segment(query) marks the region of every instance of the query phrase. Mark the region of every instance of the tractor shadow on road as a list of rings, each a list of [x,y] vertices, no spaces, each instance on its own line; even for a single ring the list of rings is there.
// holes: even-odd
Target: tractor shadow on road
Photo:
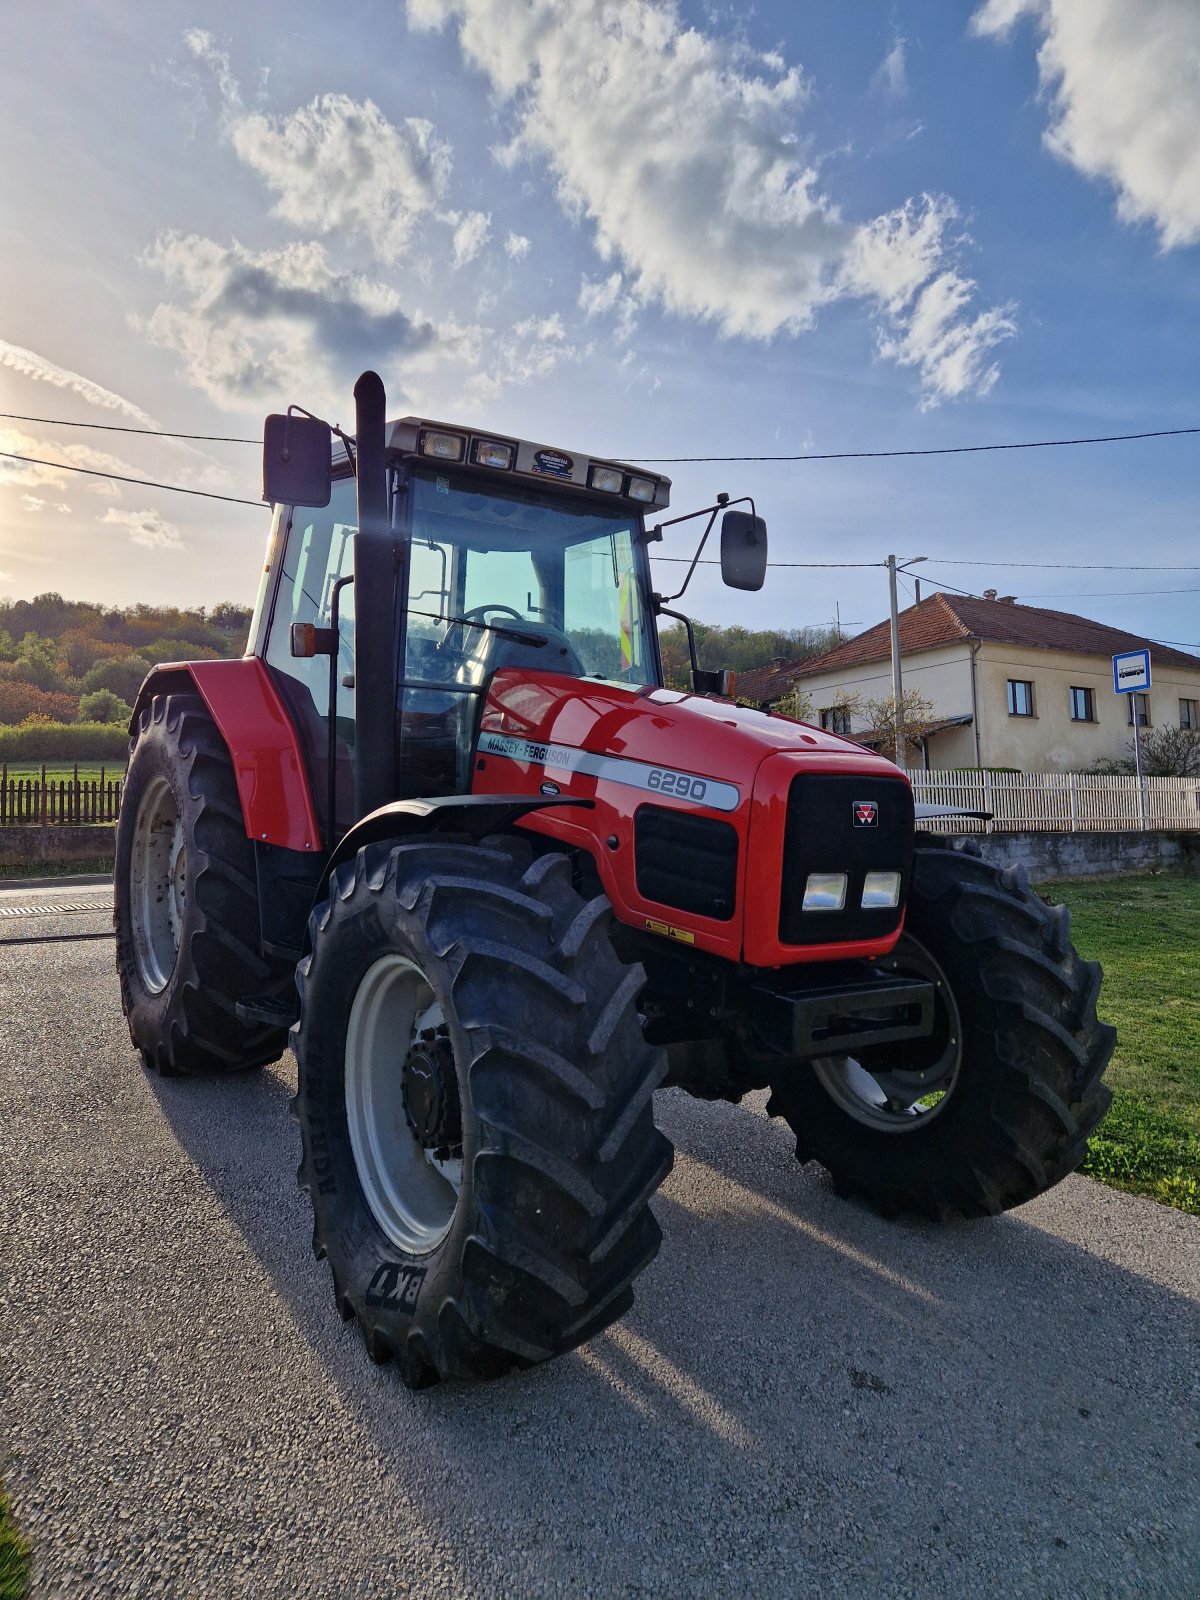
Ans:
[[[266,1074],[236,1083],[154,1081],[151,1086],[179,1142],[239,1231],[359,1428],[364,1452],[414,1496],[435,1482],[439,1537],[454,1545],[470,1587],[510,1586],[510,1592],[592,1592],[579,1576],[602,1564],[597,1592],[793,1593],[801,1568],[808,1584],[850,1581],[871,1550],[875,1584],[965,1594],[964,1571],[1018,1593],[1186,1592],[1200,1557],[1200,1421],[1196,1419],[1200,1309],[1186,1291],[1200,1264],[1200,1235],[1190,1220],[1077,1179],[1006,1218],[942,1228],[916,1221],[889,1224],[837,1199],[815,1169],[798,1169],[787,1132],[753,1107],[703,1106],[675,1090],[658,1097],[659,1122],[678,1147],[677,1165],[655,1205],[666,1238],[627,1319],[587,1346],[547,1367],[485,1386],[448,1385],[411,1395],[391,1369],[371,1367],[356,1331],[337,1320],[326,1268],[309,1254],[310,1211],[293,1185],[299,1138],[288,1112],[290,1058]],[[1105,1256],[1140,1261],[1147,1237],[1159,1240],[1180,1293]]]

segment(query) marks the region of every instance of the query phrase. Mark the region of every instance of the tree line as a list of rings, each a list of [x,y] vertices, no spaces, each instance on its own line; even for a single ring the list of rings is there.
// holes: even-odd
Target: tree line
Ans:
[[[251,615],[249,608],[225,602],[210,609],[138,604],[120,609],[83,601],[68,601],[54,591],[26,600],[0,601],[0,726],[88,723],[115,724],[127,722],[137,690],[150,667],[166,660],[215,659],[240,655],[245,647]]]

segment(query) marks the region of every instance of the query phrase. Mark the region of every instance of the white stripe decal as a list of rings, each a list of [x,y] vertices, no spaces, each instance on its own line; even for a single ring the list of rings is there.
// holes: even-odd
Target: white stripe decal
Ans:
[[[687,801],[724,812],[735,811],[741,801],[737,786],[722,781],[664,767],[655,766],[624,757],[601,755],[577,748],[535,742],[496,733],[484,733],[480,738],[478,751],[542,767],[548,775],[578,773],[644,791],[652,795]]]

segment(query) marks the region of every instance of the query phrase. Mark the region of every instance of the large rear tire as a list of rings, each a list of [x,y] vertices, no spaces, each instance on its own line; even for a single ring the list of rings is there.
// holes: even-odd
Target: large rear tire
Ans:
[[[775,1073],[768,1111],[785,1118],[795,1133],[797,1159],[824,1164],[840,1194],[859,1193],[886,1216],[913,1210],[937,1218],[997,1213],[1035,1197],[1076,1168],[1111,1099],[1101,1078],[1115,1044],[1115,1031],[1095,1016],[1102,969],[1080,958],[1071,943],[1067,908],[1051,908],[1029,889],[1023,869],[992,868],[970,844],[939,840],[917,850],[904,936],[889,964],[937,984],[934,1036],[911,1045],[884,1045],[847,1057],[792,1063]]]
[[[287,980],[290,965],[261,955],[255,936],[259,920],[253,843],[247,839],[230,756],[202,700],[195,693],[156,695],[141,714],[132,744],[116,837],[114,918],[122,1003],[131,1038],[146,1065],[163,1073],[228,1073],[276,1061],[287,1044],[286,1029],[240,1019],[237,1002],[266,994]]]
[[[293,1031],[303,1155],[298,1178],[313,1202],[315,1253],[328,1258],[340,1312],[358,1320],[373,1359],[394,1358],[411,1388],[450,1378],[491,1378],[571,1349],[621,1316],[632,1301],[632,1282],[658,1251],[660,1231],[647,1203],[672,1166],[672,1147],[653,1125],[652,1096],[666,1069],[662,1055],[643,1040],[635,1002],[645,978],[641,968],[621,965],[608,940],[608,901],[580,899],[562,856],[537,857],[518,839],[493,839],[481,845],[439,841],[368,845],[334,872],[328,899],[310,919],[311,954],[299,965],[300,1019]]]

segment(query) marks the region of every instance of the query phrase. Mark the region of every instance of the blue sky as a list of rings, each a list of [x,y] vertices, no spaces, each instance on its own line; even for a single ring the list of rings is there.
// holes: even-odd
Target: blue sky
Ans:
[[[974,4],[666,4],[656,0],[349,0],[344,7],[51,1],[6,19],[0,269],[0,410],[50,418],[246,435],[292,400],[348,422],[353,378],[365,364],[382,372],[394,415],[411,410],[623,458],[918,448],[1200,425],[1200,10],[1192,0],[988,0]],[[1200,436],[1103,447],[895,461],[673,467],[677,512],[726,492],[755,494],[779,561],[880,562],[889,551],[930,556],[921,578],[1076,611],[1152,636],[1198,645]],[[265,522],[260,511],[0,460],[0,593],[205,603],[251,596]],[[0,449],[255,498],[260,465],[253,447],[179,444],[8,420]],[[884,573],[864,567],[777,568],[761,595],[729,594],[705,571],[687,597],[701,617],[755,625],[874,624],[887,605]],[[1001,562],[1062,562],[1074,570],[1006,568]],[[667,553],[690,553],[683,529]]]

